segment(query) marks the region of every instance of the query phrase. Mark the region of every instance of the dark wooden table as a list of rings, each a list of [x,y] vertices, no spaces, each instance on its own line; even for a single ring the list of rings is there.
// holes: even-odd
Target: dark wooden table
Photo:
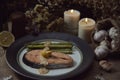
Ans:
[[[85,72],[81,75],[79,75],[71,79],[66,79],[69,80],[96,80],[95,77],[96,76],[102,74],[102,76],[103,76],[105,80],[120,80],[120,57],[116,56],[118,57],[110,57],[106,59],[108,60],[113,64],[113,68],[112,68],[111,72],[107,72],[101,69],[99,65],[97,60],[94,60],[90,68]],[[21,76],[10,69],[7,64],[5,58],[5,52],[1,55],[0,56],[0,80],[4,80],[3,77],[7,77],[12,76],[13,78],[13,80],[32,80],[27,78],[26,78],[22,76]]]

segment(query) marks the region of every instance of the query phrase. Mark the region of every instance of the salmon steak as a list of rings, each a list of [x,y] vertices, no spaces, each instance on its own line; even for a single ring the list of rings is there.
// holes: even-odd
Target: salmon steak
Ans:
[[[53,51],[49,52],[49,55],[45,56],[41,53],[43,53],[43,50],[32,50],[24,54],[23,58],[23,62],[27,65],[34,68],[39,68],[44,67],[49,69],[53,69],[66,68],[74,66],[73,65],[73,61],[72,57],[67,54],[66,54],[59,52],[51,52]]]

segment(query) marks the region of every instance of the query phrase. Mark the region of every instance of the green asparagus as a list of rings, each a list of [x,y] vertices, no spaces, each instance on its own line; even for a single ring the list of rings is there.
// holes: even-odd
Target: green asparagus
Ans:
[[[71,54],[72,52],[72,48],[73,46],[71,42],[62,42],[58,43],[51,43],[47,45],[47,48],[48,46],[50,50],[53,51],[60,52],[68,54]],[[45,43],[46,44],[45,42],[32,42],[34,43],[30,43],[25,46],[28,48],[28,51],[36,49],[44,49],[46,47]]]
[[[72,49],[51,49],[51,51],[55,52],[59,52],[67,54],[72,54]],[[35,49],[29,49],[26,51],[37,50]]]

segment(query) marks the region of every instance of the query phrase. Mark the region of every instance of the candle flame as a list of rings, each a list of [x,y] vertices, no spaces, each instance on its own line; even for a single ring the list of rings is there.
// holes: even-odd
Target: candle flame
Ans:
[[[85,22],[87,23],[88,22],[88,18],[85,18]]]
[[[69,12],[73,13],[74,10],[73,9]]]

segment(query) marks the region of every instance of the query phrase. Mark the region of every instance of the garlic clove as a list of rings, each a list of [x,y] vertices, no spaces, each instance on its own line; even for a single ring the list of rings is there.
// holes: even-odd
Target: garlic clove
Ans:
[[[105,60],[101,60],[99,63],[100,67],[105,70],[108,71],[110,71],[112,67],[112,63],[109,62]]]
[[[111,46],[112,50],[117,50],[119,48],[120,42],[119,42],[116,40],[112,40],[111,42]]]
[[[97,32],[96,31],[93,37],[95,41],[100,42],[105,39],[106,35],[107,37],[108,35],[107,31],[103,30],[101,30]]]
[[[96,47],[94,51],[97,58],[97,59],[101,59],[107,56],[107,55],[110,51],[108,47],[104,45],[99,45],[101,46]]]
[[[105,46],[110,47],[111,43],[107,40],[104,40],[100,42],[100,45],[104,45]]]

